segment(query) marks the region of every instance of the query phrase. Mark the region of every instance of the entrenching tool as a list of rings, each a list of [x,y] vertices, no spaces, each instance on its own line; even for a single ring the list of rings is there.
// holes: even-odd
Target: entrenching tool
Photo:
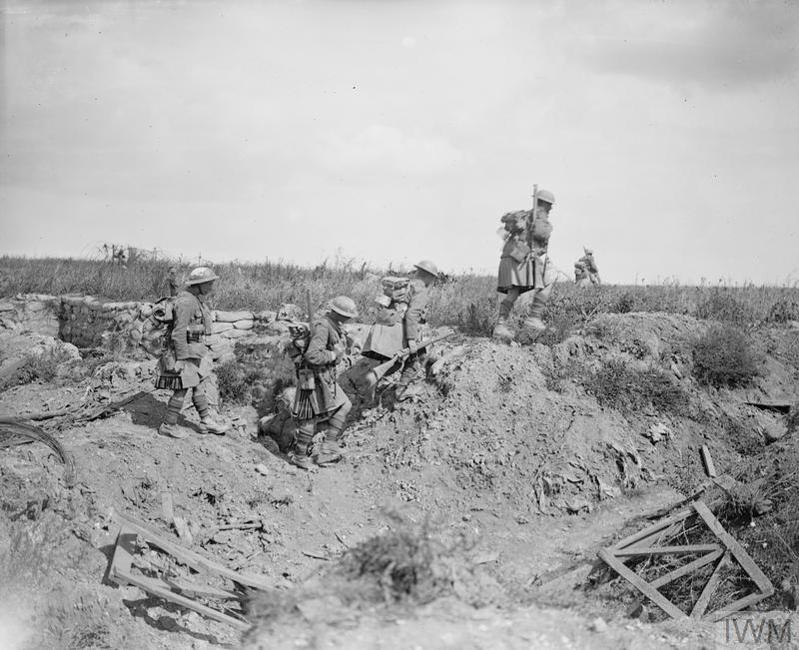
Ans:
[[[377,384],[391,369],[397,362],[408,357],[411,353],[410,348],[406,347],[395,354],[392,358],[370,370],[366,376],[367,388],[372,391]],[[451,336],[455,333],[451,331],[444,334],[421,341],[418,345],[418,349],[422,349],[432,344]]]

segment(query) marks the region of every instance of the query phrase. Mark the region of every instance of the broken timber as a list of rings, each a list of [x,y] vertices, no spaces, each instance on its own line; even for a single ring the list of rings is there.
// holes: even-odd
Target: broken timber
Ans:
[[[682,618],[689,616],[658,591],[660,587],[715,562],[713,571],[690,613],[691,617],[711,621],[718,621],[730,614],[761,601],[774,593],[773,585],[742,547],[726,530],[702,501],[697,501],[688,507],[622,540],[612,547],[604,548],[599,551],[599,557],[645,596],[673,618]],[[757,591],[709,613],[705,611],[720,580],[722,569],[732,558],[737,562],[757,587]],[[703,554],[696,559],[649,582],[645,580],[624,564],[624,560],[631,557],[681,553]],[[719,542],[715,544],[674,545],[664,546],[655,545],[662,539],[668,539],[678,532],[682,522],[694,515],[698,515]]]
[[[119,523],[120,528],[109,570],[109,577],[120,585],[133,585],[155,596],[182,606],[209,618],[228,624],[241,631],[248,630],[251,626],[238,611],[230,609],[228,605],[221,605],[225,611],[214,608],[195,600],[192,596],[223,601],[237,601],[240,605],[245,595],[205,585],[194,584],[185,580],[171,577],[152,577],[133,573],[134,558],[136,551],[137,539],[159,549],[196,571],[202,571],[226,578],[238,584],[257,589],[271,589],[270,585],[260,577],[233,571],[198,554],[182,547],[149,530],[141,524],[112,510],[112,517]]]

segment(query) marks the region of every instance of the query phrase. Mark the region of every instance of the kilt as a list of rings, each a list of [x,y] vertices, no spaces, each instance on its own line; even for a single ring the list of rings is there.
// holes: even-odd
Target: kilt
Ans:
[[[498,274],[497,291],[505,294],[512,288],[518,288],[521,293],[535,289],[542,289],[546,286],[544,277],[548,260],[546,256],[534,257],[522,262],[516,262],[511,256],[501,256]]]
[[[292,415],[299,420],[324,419],[330,416],[342,406],[351,402],[344,391],[338,384],[334,370],[325,368],[314,372],[314,388],[308,390],[302,389],[298,386],[292,410]]]
[[[212,368],[212,362],[210,357],[206,356],[200,359],[188,359],[182,371],[178,372],[166,370],[166,366],[165,355],[159,361],[158,368],[159,374],[156,381],[156,388],[163,389],[179,390],[200,387],[207,383],[211,376]]]

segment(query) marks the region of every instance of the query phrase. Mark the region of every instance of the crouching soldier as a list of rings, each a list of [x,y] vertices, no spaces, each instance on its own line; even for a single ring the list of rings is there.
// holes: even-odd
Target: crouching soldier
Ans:
[[[523,329],[526,338],[533,339],[544,330],[543,313],[554,285],[554,270],[550,268],[547,252],[548,245],[552,230],[549,215],[554,203],[554,195],[546,190],[537,191],[534,211],[509,212],[501,218],[505,228],[505,241],[499,265],[497,291],[505,295],[499,306],[498,322],[493,332],[494,338],[509,341],[514,337],[508,325],[508,320],[515,303],[522,293],[535,291],[528,317],[524,322]]]
[[[337,381],[337,368],[346,358],[346,335],[341,325],[358,316],[355,302],[347,296],[338,296],[332,302],[326,315],[312,324],[309,341],[297,364],[297,389],[292,413],[297,421],[296,443],[289,457],[291,463],[303,469],[310,469],[311,463],[310,453],[317,423],[327,423],[324,439],[317,454],[312,458],[320,467],[341,460],[339,441],[352,406],[350,400]]]
[[[211,320],[210,311],[203,300],[212,293],[217,276],[209,267],[198,267],[191,271],[184,290],[177,295],[173,307],[173,316],[167,335],[167,346],[159,361],[159,375],[155,387],[170,389],[174,391],[168,403],[165,420],[159,427],[160,434],[176,438],[185,438],[189,433],[176,425],[187,393],[192,390],[192,402],[200,417],[200,433],[224,434],[229,427],[212,414],[206,391],[210,384],[212,364],[208,349],[203,340],[204,336],[210,334]]]
[[[281,453],[289,452],[295,444],[297,428],[296,422],[292,416],[292,409],[296,396],[296,388],[292,386],[283,389],[277,397],[274,412],[270,415],[264,417],[259,420],[258,431],[258,436],[262,438],[272,438]]]

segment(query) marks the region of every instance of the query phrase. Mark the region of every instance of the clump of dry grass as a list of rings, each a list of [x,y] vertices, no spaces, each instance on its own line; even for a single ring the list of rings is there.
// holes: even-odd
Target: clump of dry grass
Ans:
[[[761,362],[744,333],[734,326],[725,324],[712,327],[701,337],[696,342],[693,349],[694,374],[701,383],[718,387],[736,387],[749,385],[760,372]]]

